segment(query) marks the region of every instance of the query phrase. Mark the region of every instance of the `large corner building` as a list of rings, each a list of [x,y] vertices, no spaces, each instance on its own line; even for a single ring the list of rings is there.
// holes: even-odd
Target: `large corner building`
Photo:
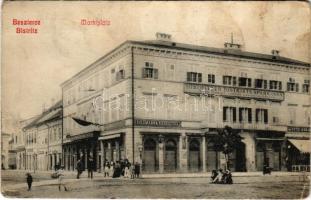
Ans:
[[[230,156],[230,168],[234,171],[253,171],[262,170],[264,163],[276,170],[289,170],[296,165],[309,165],[310,109],[310,64],[281,56],[277,50],[273,50],[271,54],[262,54],[246,52],[242,50],[240,45],[232,42],[225,44],[224,48],[213,48],[173,42],[168,34],[157,33],[157,39],[149,41],[126,41],[62,84],[64,129],[63,148],[63,161],[67,170],[75,170],[77,160],[81,158],[86,167],[88,158],[92,156],[96,161],[98,171],[102,170],[104,161],[115,161],[127,158],[131,162],[141,162],[143,173],[202,172],[222,167],[224,163],[224,156],[215,150],[212,141],[217,129],[227,125],[240,132],[243,139],[239,147]],[[77,123],[73,118],[86,122],[93,122],[90,124]]]

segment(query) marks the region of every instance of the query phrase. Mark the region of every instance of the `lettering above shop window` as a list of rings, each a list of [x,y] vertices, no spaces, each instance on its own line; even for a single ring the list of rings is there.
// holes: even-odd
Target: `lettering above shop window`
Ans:
[[[310,132],[310,127],[295,127],[289,126],[291,127],[287,127],[288,132]]]
[[[243,98],[247,98],[260,99],[276,101],[283,101],[284,99],[284,92],[280,91],[276,91],[260,89],[244,88],[234,87],[228,86],[210,85],[206,84],[190,83],[184,83],[184,91],[185,93],[201,95],[218,96],[238,97]]]
[[[181,127],[181,121],[167,120],[159,120],[143,119],[135,119],[135,125],[140,126],[146,126],[163,127]]]

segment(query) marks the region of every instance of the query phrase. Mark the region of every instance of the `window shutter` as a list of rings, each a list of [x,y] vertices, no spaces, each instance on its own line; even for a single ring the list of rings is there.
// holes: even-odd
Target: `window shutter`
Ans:
[[[268,122],[268,110],[266,109],[264,109],[264,123],[267,124]]]
[[[212,75],[212,83],[215,83],[215,75]]]
[[[223,107],[223,121],[227,121],[226,116],[226,112],[228,107]]]
[[[251,123],[252,121],[252,109],[250,108],[248,108],[248,122]]]
[[[233,77],[233,86],[237,86],[235,85],[237,84],[236,77]]]
[[[242,122],[243,121],[242,116],[242,114],[243,108],[239,108],[239,121]]]
[[[143,68],[142,74],[142,78],[146,78],[147,77],[147,73],[146,68]]]
[[[251,87],[251,78],[248,78],[248,87]]]
[[[279,90],[282,90],[282,83],[283,82],[279,81]]]
[[[299,92],[299,84],[297,83],[295,84],[296,88],[296,92]]]
[[[225,76],[223,76],[223,84],[225,85],[226,84],[225,81]]]
[[[256,110],[256,117],[255,115],[256,119],[256,122],[260,121],[259,120],[259,111],[261,110],[257,109]]]
[[[201,83],[202,81],[202,73],[198,73],[198,82]]]
[[[241,86],[241,78],[238,78],[238,79],[239,84],[237,85]]]
[[[232,108],[233,114],[233,122],[236,122],[236,108],[234,107]]]
[[[158,69],[153,69],[153,73],[154,79],[158,79]]]
[[[191,72],[187,72],[187,81],[190,82],[191,80]]]

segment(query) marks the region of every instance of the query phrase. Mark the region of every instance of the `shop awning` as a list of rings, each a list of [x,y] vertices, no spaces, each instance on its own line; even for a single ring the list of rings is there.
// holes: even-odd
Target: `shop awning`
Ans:
[[[309,153],[311,152],[310,147],[310,140],[303,140],[293,139],[289,139],[290,142],[302,153]]]

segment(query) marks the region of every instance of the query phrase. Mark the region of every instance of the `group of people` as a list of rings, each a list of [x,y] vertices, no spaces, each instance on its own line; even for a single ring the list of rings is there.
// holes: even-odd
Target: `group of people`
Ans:
[[[125,178],[132,178],[130,179],[139,178],[140,176],[140,165],[137,161],[134,165],[127,160],[129,159],[126,159],[122,160],[114,162],[112,161],[110,162],[106,160],[104,163],[104,176],[106,177],[110,177],[115,178],[123,176]]]
[[[134,165],[127,160],[129,159],[122,159],[122,160],[114,162],[105,160],[103,168],[104,168],[104,176],[107,177],[118,178],[116,177],[133,178],[139,178],[140,176],[140,165],[137,161]],[[88,160],[87,164],[88,178],[93,178],[93,171],[97,170],[96,169],[96,165],[95,162],[91,156]],[[84,163],[83,163],[80,158],[77,163],[76,170],[77,168],[77,179],[79,179],[81,174],[84,170]]]
[[[224,171],[221,169],[217,170],[219,171],[213,170],[212,169],[211,181],[212,183],[225,184],[231,184],[233,183],[231,171],[228,169]]]

